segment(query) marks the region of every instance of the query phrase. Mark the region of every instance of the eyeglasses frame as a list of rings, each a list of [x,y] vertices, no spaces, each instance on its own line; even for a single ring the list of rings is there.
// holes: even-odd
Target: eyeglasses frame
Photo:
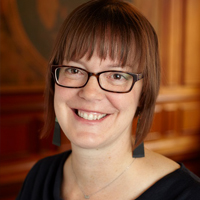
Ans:
[[[78,67],[66,65],[51,65],[51,72],[53,76],[55,82],[58,86],[66,88],[82,88],[86,86],[91,76],[95,76],[97,79],[98,84],[101,89],[108,92],[115,93],[127,93],[131,91],[135,83],[143,78],[143,74],[141,73],[139,73],[137,74],[124,71],[113,70],[109,70],[103,71],[97,73],[89,72],[86,70]],[[103,88],[100,83],[99,78],[99,77],[102,73],[106,73],[107,72],[113,72],[126,73],[132,76],[133,78],[133,82],[129,90],[124,92],[114,91],[108,90]],[[86,82],[83,86],[77,87],[65,86],[58,83],[56,77],[55,72],[57,68],[61,68],[59,67],[72,67],[79,70],[85,71],[88,75],[87,81]]]

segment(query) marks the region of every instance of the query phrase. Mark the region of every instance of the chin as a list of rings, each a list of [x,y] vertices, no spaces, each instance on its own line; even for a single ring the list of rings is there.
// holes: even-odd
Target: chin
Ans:
[[[89,135],[87,134],[85,134],[81,133],[81,137],[79,134],[79,137],[75,138],[74,137],[72,141],[71,139],[72,146],[75,146],[86,149],[99,149],[99,148],[104,146],[106,142],[105,143],[105,139],[101,138],[98,137],[93,134],[90,133]]]

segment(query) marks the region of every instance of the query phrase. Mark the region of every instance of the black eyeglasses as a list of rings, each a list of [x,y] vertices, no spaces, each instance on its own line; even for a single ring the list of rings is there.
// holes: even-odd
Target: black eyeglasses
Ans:
[[[82,88],[88,83],[89,79],[91,76],[95,76],[101,89],[109,92],[118,93],[127,93],[131,91],[135,83],[139,80],[143,78],[143,74],[135,74],[127,72],[120,71],[114,70],[103,71],[98,73],[92,73],[85,70],[81,68],[72,66],[56,65],[52,65],[52,73],[56,84],[62,87],[69,88]]]

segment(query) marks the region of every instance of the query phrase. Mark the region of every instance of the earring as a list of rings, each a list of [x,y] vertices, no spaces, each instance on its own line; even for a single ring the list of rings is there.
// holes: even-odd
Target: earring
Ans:
[[[133,154],[133,158],[140,158],[145,156],[144,153],[144,142],[141,143],[141,144],[134,149]]]
[[[134,149],[132,157],[135,158],[140,158],[145,156],[144,153],[144,142],[140,143],[142,144],[138,144],[140,145],[138,146]],[[137,124],[136,135],[138,132],[140,120],[140,113],[139,115]],[[136,145],[136,140],[135,143]]]
[[[60,146],[61,144],[61,139],[60,128],[59,124],[57,120],[57,118],[55,118],[55,123],[54,132],[53,139],[52,143],[57,146]]]

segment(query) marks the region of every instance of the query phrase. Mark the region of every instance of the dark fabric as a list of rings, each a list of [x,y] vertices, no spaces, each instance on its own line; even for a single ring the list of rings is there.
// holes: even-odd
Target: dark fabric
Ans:
[[[60,191],[63,173],[63,166],[65,161],[68,157],[72,151],[68,151],[57,155],[48,157],[41,160],[31,169],[28,175],[25,180],[22,188],[16,200],[61,200],[60,195]],[[169,174],[157,182],[142,194],[137,200],[200,200],[200,179],[191,172],[181,163],[181,168]]]

